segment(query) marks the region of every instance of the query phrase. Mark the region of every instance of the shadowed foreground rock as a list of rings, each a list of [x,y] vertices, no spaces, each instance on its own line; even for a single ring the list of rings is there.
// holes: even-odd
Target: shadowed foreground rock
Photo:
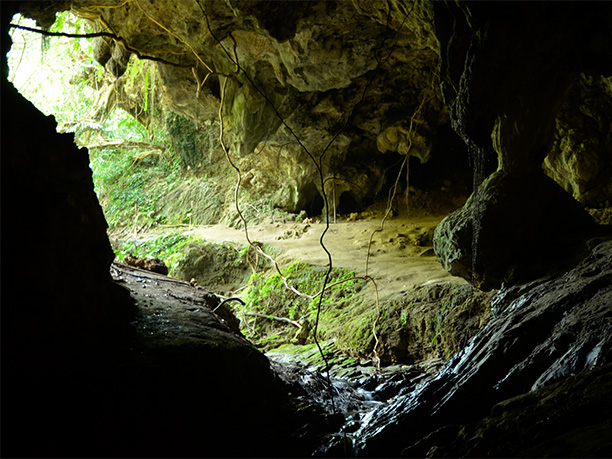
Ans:
[[[207,457],[240,457],[297,456],[305,454],[297,442],[291,440],[292,433],[299,425],[284,386],[271,369],[269,360],[237,331],[231,329],[238,325],[227,306],[220,304],[220,298],[201,288],[195,288],[187,283],[130,267],[114,264],[112,270],[115,280],[128,288],[136,301],[138,313],[134,323],[136,336],[129,354],[123,358],[112,377],[115,388],[108,396],[118,400],[127,399],[119,418],[107,418],[107,441],[115,446],[109,453],[116,456]]]
[[[541,173],[498,171],[490,176],[470,198],[463,207],[445,218],[437,227],[434,234],[434,249],[443,266],[452,274],[473,282],[479,289],[488,290],[500,288],[502,284],[511,285],[532,280],[538,277],[560,271],[572,265],[584,250],[583,238],[606,230],[598,228],[588,213],[555,182]]]
[[[490,415],[480,421],[466,425],[446,426],[433,432],[415,445],[402,451],[403,457],[609,457],[612,453],[612,421],[609,416],[612,410],[612,365],[609,365],[568,378],[541,389],[503,401],[493,407]]]
[[[460,353],[450,360],[437,379],[375,412],[357,435],[361,439],[362,453],[367,456],[398,456],[403,449],[415,443],[421,438],[446,426],[461,426],[488,417],[493,406],[505,400],[544,388],[563,379],[568,391],[573,390],[571,377],[612,363],[612,241],[592,240],[590,254],[575,268],[552,280],[541,280],[501,290],[493,300],[494,319]],[[604,451],[593,444],[584,443],[580,436],[573,436],[572,431],[575,427],[568,419],[590,406],[599,405],[600,411],[593,419],[593,430],[607,430],[596,442],[610,437],[610,410],[610,394],[605,385],[599,387],[594,384],[589,387],[591,397],[574,400],[577,411],[564,413],[556,404],[553,413],[561,430],[550,432],[543,428],[537,429],[541,436],[536,443],[531,437],[519,438],[503,455],[513,456],[559,436],[571,447],[572,455],[584,456],[593,451]],[[452,447],[443,450],[445,455],[452,456],[485,453],[457,440]],[[515,413],[518,420],[543,400],[534,395],[525,399],[526,408]],[[429,446],[440,446],[435,437],[426,441]],[[606,379],[594,376],[593,381],[603,384]],[[419,448],[413,451],[417,456],[425,453]],[[588,424],[587,416],[581,420]],[[457,431],[462,427],[449,427]],[[518,428],[518,421],[511,424]]]

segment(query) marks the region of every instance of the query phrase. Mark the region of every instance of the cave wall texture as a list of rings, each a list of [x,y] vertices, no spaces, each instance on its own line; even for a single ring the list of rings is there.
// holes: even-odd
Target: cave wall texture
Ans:
[[[55,12],[70,9],[92,21],[93,30],[110,30],[125,41],[100,38],[95,46],[98,60],[120,79],[130,54],[124,43],[142,54],[170,61],[175,65],[155,62],[162,105],[201,124],[218,117],[224,76],[213,75],[197,90],[211,68],[217,73],[233,73],[233,40],[242,71],[228,79],[223,106],[226,142],[244,172],[244,186],[254,194],[269,195],[279,207],[297,212],[323,193],[320,177],[331,178],[358,204],[372,202],[390,179],[386,171],[408,154],[424,162],[437,159],[440,168],[431,180],[452,178],[455,155],[469,156],[482,190],[442,223],[436,233],[436,253],[446,268],[486,289],[533,279],[571,261],[556,254],[580,250],[581,241],[605,231],[593,222],[610,223],[612,155],[612,9],[608,3],[472,3],[387,1],[287,2],[232,1],[79,1],[2,3],[3,55],[8,50],[7,23],[15,10],[36,19],[41,27],[50,26]],[[86,354],[91,358],[110,359],[107,349],[124,345],[133,311],[130,299],[110,279],[108,269],[112,259],[104,218],[94,193],[86,151],[76,149],[69,135],[57,136],[54,122],[39,113],[13,90],[2,67],[2,331],[3,367],[11,376],[3,381],[3,403],[11,391],[29,399],[22,407],[20,396],[10,407],[14,422],[5,435],[27,441],[26,431],[45,432],[63,406],[53,392],[67,379],[81,377],[74,365]],[[482,239],[475,261],[472,246],[475,232]],[[459,137],[466,146],[453,149]]]
[[[380,197],[394,180],[398,162],[407,155],[426,163],[435,158],[437,171],[426,179],[431,182],[454,179],[468,155],[487,175],[497,167],[506,172],[543,170],[604,222],[609,222],[611,161],[609,156],[612,91],[609,57],[609,9],[602,4],[556,3],[509,4],[346,0],[331,2],[179,1],[79,2],[27,2],[21,9],[44,25],[51,24],[54,12],[68,9],[90,20],[94,31],[110,31],[122,40],[100,37],[93,40],[95,58],[123,84],[128,60],[133,52],[171,63],[151,61],[159,104],[201,125],[217,119],[223,92],[224,138],[232,156],[243,172],[242,186],[253,195],[269,197],[276,206],[295,213],[306,208],[334,186],[337,206],[343,197],[363,207]],[[235,57],[241,68],[236,74]]]
[[[482,183],[463,208],[447,217],[436,229],[435,250],[443,265],[451,272],[473,281],[479,288],[490,289],[539,277],[550,272],[551,266],[560,267],[581,249],[580,241],[600,231],[608,232],[609,228],[597,228],[588,214],[556,184],[548,176],[556,180],[584,204],[600,208],[609,207],[609,202],[597,202],[610,184],[609,153],[610,132],[609,113],[604,107],[609,101],[609,93],[602,86],[601,99],[591,109],[567,108],[580,92],[582,103],[587,104],[589,88],[601,81],[608,81],[612,72],[610,54],[610,7],[599,4],[586,5],[579,3],[504,3],[493,8],[486,4],[469,4],[469,14],[459,8],[451,9],[436,3],[436,7],[445,11],[435,17],[446,18],[438,22],[443,52],[441,63],[442,85],[446,100],[450,105],[451,120],[454,130],[462,136],[472,153],[475,187]],[[498,171],[486,177],[478,164],[497,156]],[[597,129],[597,110],[605,111],[603,130],[591,138],[588,129]],[[601,165],[584,174],[572,161],[578,154],[582,165],[595,164]],[[581,130],[580,139],[568,147],[567,139],[573,129]],[[598,191],[580,192],[589,180]],[[467,33],[449,34],[449,30],[467,30]],[[567,128],[566,120],[573,117],[573,128]]]

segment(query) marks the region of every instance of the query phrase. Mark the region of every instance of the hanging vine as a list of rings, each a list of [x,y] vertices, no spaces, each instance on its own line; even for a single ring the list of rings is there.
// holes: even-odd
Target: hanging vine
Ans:
[[[359,99],[354,103],[340,127],[317,156],[310,151],[280,113],[278,109],[266,93],[254,81],[238,59],[236,39],[229,33],[222,41],[212,30],[207,12],[199,0],[195,0],[205,19],[209,33],[234,67],[233,71],[226,73],[218,71],[208,64],[188,41],[178,35],[147,11],[138,0],[127,0],[119,5],[103,6],[107,8],[119,8],[133,2],[145,17],[186,46],[196,59],[194,64],[175,63],[155,56],[150,56],[129,45],[125,39],[112,32],[100,32],[84,34],[69,34],[61,32],[50,32],[12,24],[10,26],[39,33],[48,36],[61,36],[79,38],[107,37],[122,43],[126,49],[141,58],[179,67],[190,67],[196,80],[195,94],[198,99],[202,89],[211,77],[217,76],[223,80],[221,87],[218,115],[220,124],[219,143],[229,164],[236,171],[237,178],[234,194],[234,206],[243,224],[245,237],[250,247],[272,264],[282,280],[285,287],[297,295],[311,300],[318,299],[313,334],[314,341],[325,364],[328,382],[331,388],[330,367],[329,362],[319,342],[317,335],[323,299],[326,291],[336,285],[352,280],[362,280],[371,282],[375,290],[376,317],[372,325],[372,333],[375,343],[373,349],[374,360],[380,369],[378,350],[380,342],[377,332],[377,325],[380,318],[380,304],[378,287],[375,280],[369,273],[369,265],[374,235],[383,231],[385,223],[390,214],[400,178],[408,164],[409,153],[416,130],[416,118],[421,116],[426,102],[433,96],[426,89],[420,104],[411,117],[408,133],[408,151],[402,163],[397,177],[390,191],[387,207],[378,229],[371,234],[368,242],[364,276],[357,276],[330,284],[329,280],[333,267],[333,257],[323,241],[330,227],[329,201],[324,182],[331,177],[325,177],[323,161],[330,148],[341,134],[345,131],[357,108],[365,99],[369,89],[378,76],[381,67],[391,56],[393,45],[386,56],[380,56],[393,32],[390,26],[392,6],[388,5],[386,29],[383,37],[373,56],[376,62],[376,66],[363,88]],[[260,94],[299,147],[308,157],[317,171],[325,212],[325,227],[320,236],[319,243],[327,257],[328,263],[321,289],[315,295],[308,295],[297,290],[283,274],[276,260],[264,251],[259,243],[251,240],[248,225],[239,204],[239,197],[242,184],[242,172],[233,159],[225,142],[225,108],[227,88],[230,80],[235,79],[239,74],[243,75],[256,92]],[[396,43],[400,32],[415,7],[416,1],[405,16],[399,27],[395,32]],[[148,73],[145,77],[145,88],[144,111],[148,106]],[[206,71],[206,75],[202,78],[197,74],[200,64]],[[222,42],[229,38],[232,43],[231,52]],[[331,403],[335,412],[333,393],[330,392]],[[430,82],[433,88],[434,77]]]

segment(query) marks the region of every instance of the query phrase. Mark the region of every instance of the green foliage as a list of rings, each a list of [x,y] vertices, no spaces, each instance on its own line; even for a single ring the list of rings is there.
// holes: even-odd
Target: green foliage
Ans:
[[[149,84],[149,71],[147,70],[145,74],[144,83],[144,110],[147,111],[148,109],[148,104]]]
[[[55,117],[61,132],[75,132],[75,142],[81,146],[103,145],[115,140],[143,143],[144,147],[132,146],[126,150],[117,148],[89,149],[95,189],[111,228],[162,223],[164,218],[155,214],[158,201],[172,189],[179,176],[179,161],[173,152],[163,124],[164,113],[153,110],[153,77],[151,65],[133,56],[128,63],[128,69],[118,82],[106,74],[104,69],[93,57],[91,40],[62,37],[48,37],[12,29],[13,46],[8,56],[10,71],[9,78],[22,94],[44,113]],[[81,33],[91,32],[89,22],[66,11],[58,14],[50,30],[58,32]],[[141,105],[149,115],[146,126],[121,109],[107,103],[120,98],[124,103],[126,98],[134,99],[123,105]],[[16,17],[14,21],[31,26],[36,25],[28,19]],[[161,147],[151,154],[151,145]]]
[[[126,74],[127,82],[128,86],[133,86],[136,75],[140,73],[143,70],[144,60],[133,58],[131,58],[128,63],[128,65],[125,74]]]
[[[400,315],[400,323],[401,327],[406,327],[408,318],[408,310],[406,309],[402,309]],[[413,305],[412,304],[411,302],[409,305],[408,303],[408,308]]]
[[[316,316],[319,300],[318,294],[322,287],[327,268],[314,266],[307,263],[298,261],[293,263],[280,271],[288,280],[289,285],[304,295],[302,296],[287,288],[281,276],[276,272],[256,272],[251,277],[246,290],[242,297],[246,304],[246,307],[237,307],[238,315],[245,312],[254,312],[288,318],[295,321],[302,320],[308,320],[313,324]],[[345,269],[334,268],[330,274],[328,286],[340,282],[326,290],[322,302],[322,311],[320,317],[320,323],[333,319],[334,315],[332,311],[344,304],[362,289],[363,285],[362,280],[352,279],[356,273]],[[244,332],[258,344],[269,348],[277,346],[288,341],[296,330],[294,326],[281,322],[264,320],[256,322],[254,328],[245,328]],[[273,334],[278,334],[278,330],[285,330],[285,333],[271,341],[268,337]]]
[[[168,267],[171,275],[179,266],[184,258],[184,249],[187,244],[194,243],[201,243],[202,239],[177,233],[170,233],[148,241],[130,239],[123,242],[120,248],[115,250],[115,256],[117,261],[122,261],[126,255],[130,254],[136,257],[145,258],[155,257],[164,261]]]
[[[91,164],[96,192],[104,210],[107,221],[111,229],[117,227],[153,225],[163,222],[163,216],[156,215],[156,203],[173,188],[178,175],[178,163],[172,158],[154,156],[146,157],[141,160],[135,160],[138,154],[137,150],[125,151],[110,149],[104,149],[92,155]]]
[[[275,271],[271,276],[263,273],[254,273],[249,282],[249,286],[245,293],[245,300],[254,310],[266,311],[268,305],[274,306],[284,303],[291,312],[292,318],[313,316],[316,312],[319,301],[319,297],[313,297],[321,290],[327,268],[313,266],[301,261],[296,261],[280,271],[288,279],[291,286],[308,297],[300,296],[285,287],[284,282],[280,275]],[[329,284],[345,281],[330,288],[323,297],[322,304],[326,305],[344,301],[361,289],[362,281],[350,278],[355,277],[355,272],[339,268],[334,268],[329,278]]]
[[[103,70],[99,63],[92,57],[91,39],[82,38],[78,39],[62,37],[44,37],[38,34],[12,29],[13,46],[7,56],[10,69],[9,78],[18,90],[40,110],[47,115],[54,115],[59,125],[71,124],[86,116],[93,106],[97,96],[97,86],[96,81]],[[67,11],[57,14],[55,22],[49,30],[56,32],[81,33],[89,32],[87,22]],[[34,21],[18,17],[16,22],[29,26],[35,26]]]
[[[204,172],[209,165],[209,158],[204,155],[204,151],[208,150],[209,142],[209,134],[207,130],[200,130],[196,124],[186,118],[174,113],[168,113],[165,118],[165,124],[168,135],[171,140],[174,149],[181,159],[183,165],[192,170],[198,174]]]

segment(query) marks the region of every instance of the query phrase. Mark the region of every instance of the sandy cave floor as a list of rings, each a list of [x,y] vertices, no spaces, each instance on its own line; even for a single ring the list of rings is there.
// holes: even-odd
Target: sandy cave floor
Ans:
[[[440,264],[432,249],[431,238],[432,231],[445,215],[393,217],[385,221],[383,231],[374,233],[367,273],[375,279],[381,300],[407,290],[418,284],[440,282],[465,283],[463,279],[451,276]],[[319,242],[326,225],[315,221],[311,223],[297,222],[271,222],[247,227],[250,240],[269,244],[279,249],[281,253],[276,259],[281,267],[298,260],[321,266],[328,266],[328,257]],[[333,266],[353,270],[359,275],[365,275],[368,246],[372,233],[381,227],[382,214],[348,222],[346,217],[336,219],[337,223],[331,222],[323,240],[332,257]],[[218,224],[206,226],[189,226],[157,229],[147,236],[155,236],[171,231],[178,232],[218,243],[226,241],[244,245],[247,241],[244,231]]]

